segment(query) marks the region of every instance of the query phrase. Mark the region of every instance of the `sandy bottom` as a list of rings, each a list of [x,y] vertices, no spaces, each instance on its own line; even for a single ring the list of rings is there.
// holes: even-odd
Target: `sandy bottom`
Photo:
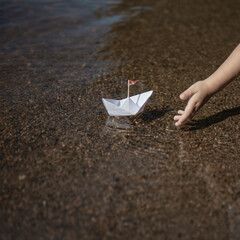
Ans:
[[[154,1],[150,0],[136,1],[123,0],[103,9],[99,7],[92,14],[100,24],[86,32],[77,30],[79,26],[85,26],[85,17],[74,19],[74,11],[69,21],[52,19],[37,26],[27,22],[20,26],[10,25],[0,30],[2,47],[0,51],[0,95],[1,99],[0,124],[0,239],[147,239],[212,239],[240,239],[240,111],[239,78],[208,102],[188,125],[180,129],[174,126],[173,118],[177,110],[185,107],[178,97],[181,92],[193,83],[209,76],[224,60],[239,42],[240,4],[238,0]],[[131,86],[132,95],[149,90],[155,90],[143,113],[135,118],[121,117],[108,117],[100,98],[126,98],[127,79],[142,79],[141,83]],[[52,9],[46,5],[46,11]],[[111,24],[106,22],[111,17]]]

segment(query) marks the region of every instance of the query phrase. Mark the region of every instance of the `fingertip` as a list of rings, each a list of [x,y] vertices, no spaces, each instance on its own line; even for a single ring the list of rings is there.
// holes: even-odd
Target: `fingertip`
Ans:
[[[182,116],[178,115],[175,115],[173,119],[175,120],[173,121],[179,121],[179,118],[180,120]]]
[[[185,98],[186,97],[184,93],[181,93],[179,97],[181,100],[184,100]]]
[[[177,122],[176,121],[175,126],[179,127],[177,126],[180,126],[180,124],[181,123]]]
[[[182,115],[184,112],[183,110],[178,110],[178,114]]]
[[[182,117],[177,121],[177,126],[181,126],[185,124],[186,119]]]

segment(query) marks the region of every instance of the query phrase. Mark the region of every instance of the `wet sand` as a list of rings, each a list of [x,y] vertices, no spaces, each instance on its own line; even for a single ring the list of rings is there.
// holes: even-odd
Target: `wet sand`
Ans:
[[[127,1],[123,0],[104,8],[98,7],[94,14],[102,25],[77,36],[75,31],[58,36],[62,24],[68,28],[84,23],[84,18],[68,21],[44,23],[44,29],[34,28],[27,30],[29,26],[11,26],[1,29],[3,36],[0,57],[0,94],[1,98],[0,147],[0,239],[192,239],[240,239],[240,125],[239,78],[209,101],[188,125],[180,129],[174,126],[173,117],[177,110],[186,106],[178,98],[179,94],[191,84],[208,76],[219,66],[239,42],[240,3],[236,0],[212,1],[203,0],[191,1]],[[155,90],[143,114],[135,118],[109,118],[102,104],[101,98],[123,98],[126,94],[126,82],[129,78],[143,80],[131,88],[132,94],[151,89]],[[41,42],[28,41],[36,33]],[[59,41],[58,45],[49,40],[52,35]],[[110,24],[105,24],[105,19],[116,17]],[[23,31],[25,43],[18,40]]]

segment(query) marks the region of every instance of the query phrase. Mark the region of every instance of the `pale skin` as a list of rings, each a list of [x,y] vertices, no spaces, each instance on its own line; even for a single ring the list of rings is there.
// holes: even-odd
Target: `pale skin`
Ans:
[[[232,81],[240,72],[240,43],[225,61],[214,73],[204,80],[195,83],[182,93],[180,95],[180,100],[189,100],[184,110],[179,110],[177,115],[174,116],[175,126],[182,126],[187,122],[192,119],[196,112],[216,93],[222,89]]]

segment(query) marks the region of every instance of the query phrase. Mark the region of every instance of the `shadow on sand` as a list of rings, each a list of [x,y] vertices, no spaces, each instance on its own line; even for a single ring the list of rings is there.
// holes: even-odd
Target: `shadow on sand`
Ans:
[[[168,107],[164,107],[164,108],[160,110],[158,109],[147,110],[143,113],[138,116],[134,121],[140,122],[144,122],[146,123],[151,122],[157,120],[157,119],[162,117],[167,113],[172,111],[175,109],[171,109]]]
[[[233,116],[238,115],[240,114],[240,106],[235,108],[224,110],[220,112],[206,118],[198,120],[194,120],[190,123],[187,125],[191,128],[189,130],[191,131],[203,129],[215,124],[223,121],[229,117]]]

